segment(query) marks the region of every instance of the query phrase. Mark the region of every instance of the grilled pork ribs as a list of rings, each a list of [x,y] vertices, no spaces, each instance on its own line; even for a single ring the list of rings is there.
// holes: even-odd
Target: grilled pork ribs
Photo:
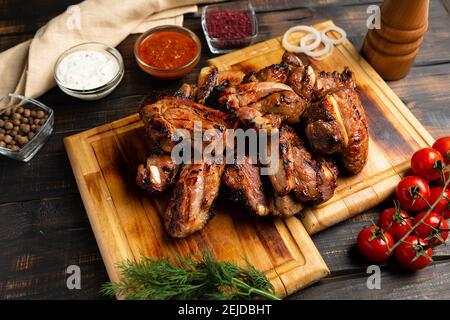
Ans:
[[[246,74],[240,71],[219,71],[214,67],[206,67],[201,70],[196,84],[183,84],[173,95],[142,105],[140,112],[153,152],[144,164],[138,166],[137,185],[151,193],[169,191],[173,193],[163,218],[166,229],[171,236],[179,238],[185,237],[203,228],[210,217],[210,210],[222,187],[231,200],[243,202],[248,211],[258,216],[290,217],[300,212],[305,205],[321,203],[331,198],[337,186],[338,166],[353,174],[359,173],[367,162],[368,154],[368,128],[364,110],[358,95],[351,71],[346,68],[342,73],[318,71],[304,62],[295,54],[285,53],[281,63],[269,66],[259,71]],[[226,146],[227,130],[235,127],[274,130],[279,132],[279,157],[266,167],[275,165],[279,168],[266,177],[260,174],[262,165],[253,161],[247,156],[242,156],[232,164],[219,164],[206,160],[200,163],[173,163],[170,154],[175,145],[183,139],[177,133],[177,128],[192,132],[196,121],[202,122],[202,130],[216,129],[218,139],[223,139]]]

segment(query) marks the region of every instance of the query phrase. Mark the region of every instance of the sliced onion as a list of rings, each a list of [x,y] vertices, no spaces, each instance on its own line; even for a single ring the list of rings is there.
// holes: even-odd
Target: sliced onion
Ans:
[[[324,29],[321,33],[321,37],[324,42],[328,42],[335,45],[343,43],[343,42],[347,37],[347,35],[345,31],[341,28],[337,26],[333,25]],[[340,34],[342,36],[338,39],[334,39],[330,38],[325,34],[332,31],[334,31]]]
[[[283,37],[282,41],[282,45],[287,51],[299,53],[304,53],[304,52],[316,49],[320,44],[321,40],[322,39],[320,34],[319,31],[312,27],[308,26],[296,26],[287,30]],[[301,46],[297,46],[290,43],[289,44],[288,37],[289,35],[294,32],[298,32],[299,31],[308,32],[308,33],[313,35],[314,37],[314,41],[309,45]]]
[[[317,51],[309,50],[304,53],[308,55],[309,56],[314,57],[318,57],[322,56],[326,54],[331,50],[332,46],[332,44],[324,41],[323,44],[324,44],[324,48],[320,50]],[[311,35],[313,34],[309,34],[301,38],[300,45],[301,47],[305,47],[307,42],[311,40]]]
[[[332,45],[331,48],[327,53],[322,56],[316,57],[312,57],[314,60],[321,61],[327,58],[332,54],[334,48]]]

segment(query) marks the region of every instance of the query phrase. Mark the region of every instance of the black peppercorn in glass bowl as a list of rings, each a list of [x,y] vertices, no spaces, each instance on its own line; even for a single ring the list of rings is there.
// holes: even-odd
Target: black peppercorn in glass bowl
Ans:
[[[204,7],[202,14],[202,27],[206,40],[211,52],[216,54],[225,53],[251,45],[254,41],[258,34],[258,25],[255,12],[249,1],[240,1],[234,2],[210,5]]]
[[[13,159],[24,162],[30,161],[43,146],[53,131],[54,118],[54,114],[53,110],[35,99],[28,98],[17,94],[10,93],[0,97],[0,154]],[[21,123],[14,123],[14,120]],[[21,113],[15,110],[21,110]],[[32,124],[30,121],[36,121]],[[29,114],[25,116],[24,113]]]

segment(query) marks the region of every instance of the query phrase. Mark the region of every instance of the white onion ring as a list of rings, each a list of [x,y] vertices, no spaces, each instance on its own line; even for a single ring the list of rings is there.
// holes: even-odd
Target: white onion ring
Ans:
[[[314,58],[321,57],[325,55],[328,56],[328,55],[332,49],[332,44],[326,41],[322,41],[323,45],[324,43],[324,48],[318,51],[309,50],[303,53]],[[311,36],[312,34],[311,33],[301,38],[300,43],[300,47],[305,47],[307,42],[311,40]]]
[[[317,57],[312,57],[313,59],[317,61],[321,61],[327,58],[332,54],[334,47],[335,46],[331,46],[331,49],[325,54],[321,56]]]
[[[308,26],[294,26],[286,31],[283,37],[282,41],[282,45],[287,51],[299,53],[304,53],[304,52],[316,49],[320,44],[321,40],[322,39],[320,34],[319,31],[312,27]],[[303,46],[298,46],[291,44],[288,40],[288,36],[292,33],[297,31],[304,31],[314,35],[315,38],[313,42],[309,45],[302,47]]]
[[[347,35],[345,31],[341,28],[337,26],[333,25],[324,29],[321,33],[321,37],[324,42],[330,42],[330,43],[335,45],[343,43],[343,42],[347,37]],[[329,38],[326,34],[331,31],[334,31],[340,34],[342,36],[338,39],[333,39]]]

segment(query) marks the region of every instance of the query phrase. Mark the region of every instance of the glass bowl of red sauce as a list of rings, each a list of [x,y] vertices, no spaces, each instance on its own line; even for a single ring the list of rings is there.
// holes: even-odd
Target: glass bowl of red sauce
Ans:
[[[134,48],[134,54],[137,62],[141,69],[153,76],[165,79],[173,79],[182,77],[193,69],[199,61],[201,52],[201,43],[197,36],[191,31],[183,27],[172,25],[166,25],[153,28],[144,33],[136,40]]]
[[[237,2],[232,2],[205,6],[202,13],[202,27],[209,47],[212,53],[216,54],[229,52],[233,50],[249,46],[253,43],[258,34],[258,25],[256,16],[253,6],[247,1],[239,1]]]

